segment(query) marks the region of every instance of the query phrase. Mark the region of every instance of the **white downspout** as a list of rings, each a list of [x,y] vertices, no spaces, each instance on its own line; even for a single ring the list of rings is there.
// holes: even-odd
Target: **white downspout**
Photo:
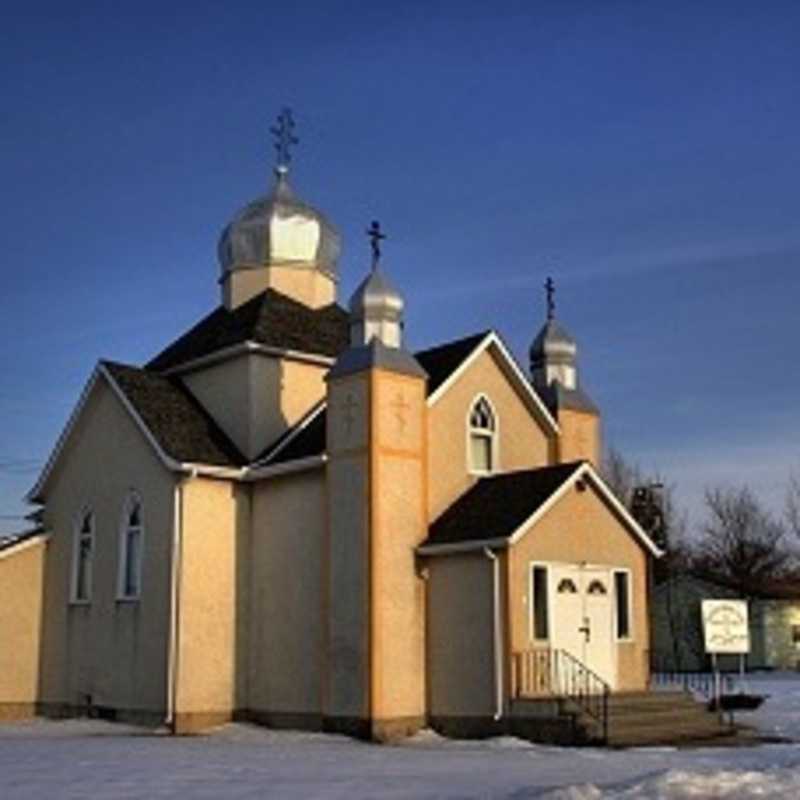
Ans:
[[[495,709],[494,720],[499,721],[503,715],[503,649],[502,622],[500,596],[500,570],[499,559],[490,548],[486,547],[483,551],[486,557],[492,562],[493,574],[493,617],[494,651],[495,701]]]
[[[178,636],[179,618],[180,590],[182,567],[183,498],[183,478],[179,478],[175,483],[173,506],[173,529],[170,580],[170,611],[167,674],[167,691],[165,725],[174,728],[177,691]],[[189,477],[196,477],[196,470],[191,470]]]

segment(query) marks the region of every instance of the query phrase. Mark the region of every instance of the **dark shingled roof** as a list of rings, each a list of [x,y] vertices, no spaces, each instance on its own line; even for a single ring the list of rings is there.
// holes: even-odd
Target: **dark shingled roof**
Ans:
[[[320,455],[325,452],[326,442],[326,409],[319,410],[321,404],[318,404],[309,412],[294,426],[266,448],[263,452],[254,462],[259,463],[269,454],[288,440],[287,444],[274,456],[265,461],[263,465],[272,465]]]
[[[43,533],[42,528],[36,528],[36,529],[14,534],[6,534],[0,535],[0,551],[3,551],[22,543]]]
[[[430,526],[428,539],[422,546],[443,545],[509,537],[536,511],[582,466],[584,462],[572,462],[538,469],[499,474],[480,479],[475,485],[459,498]]]
[[[490,331],[480,333],[414,354],[416,359],[429,375],[427,389],[429,395],[439,387],[464,361],[475,349]],[[325,452],[326,442],[326,409],[324,409],[281,450],[273,457],[266,461],[263,465],[271,465],[319,455]],[[316,413],[316,406],[306,417],[267,448],[257,461],[276,449],[284,441],[311,415]]]
[[[334,358],[349,345],[349,325],[347,312],[335,303],[318,309],[313,309],[272,289],[268,289],[230,312],[222,305],[157,355],[146,365],[148,369],[163,371],[231,346],[250,341],[269,346],[325,356]]]
[[[415,357],[428,374],[428,395],[432,394],[464,361],[475,349],[491,331],[487,330],[476,334],[416,353]]]
[[[103,365],[139,415],[147,428],[167,455],[180,462],[193,462],[213,465],[235,467],[243,464],[247,461],[211,417],[178,379],[165,377],[143,369],[103,360]]]

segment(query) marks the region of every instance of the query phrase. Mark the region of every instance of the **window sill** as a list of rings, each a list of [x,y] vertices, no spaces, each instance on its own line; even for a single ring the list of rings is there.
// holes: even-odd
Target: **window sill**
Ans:
[[[114,601],[118,604],[134,604],[139,603],[141,598],[137,595],[138,596],[117,596]]]
[[[91,605],[91,599],[70,599],[68,605],[71,607],[87,607]]]

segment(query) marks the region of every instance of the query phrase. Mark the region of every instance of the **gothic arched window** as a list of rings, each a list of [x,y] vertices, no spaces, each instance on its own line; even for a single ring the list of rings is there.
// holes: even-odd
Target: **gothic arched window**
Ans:
[[[468,455],[470,472],[485,474],[495,471],[497,458],[497,418],[489,400],[485,396],[481,396],[473,403],[469,417],[468,443],[469,449]]]
[[[136,599],[140,597],[141,585],[142,559],[144,528],[143,522],[142,503],[138,494],[132,492],[126,500],[123,510],[122,524],[120,534],[119,555],[118,592],[119,599]]]
[[[71,600],[77,603],[87,603],[91,601],[92,589],[92,572],[94,548],[94,537],[95,525],[94,514],[91,508],[85,508],[78,517],[74,531],[74,543]]]

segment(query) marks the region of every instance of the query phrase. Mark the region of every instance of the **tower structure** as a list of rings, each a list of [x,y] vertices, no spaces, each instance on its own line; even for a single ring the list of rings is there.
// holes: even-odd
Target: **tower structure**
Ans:
[[[273,189],[268,195],[257,198],[240,210],[222,232],[218,246],[218,257],[221,269],[222,303],[230,311],[268,288],[272,288],[314,309],[328,305],[336,300],[337,264],[341,246],[340,234],[321,212],[306,203],[296,195],[289,183],[291,147],[299,141],[294,134],[295,125],[290,109],[284,109],[271,131],[274,137],[277,156]]]
[[[329,516],[328,619],[328,658],[325,715],[328,727],[383,741],[412,732],[425,724],[425,587],[416,570],[415,549],[427,536],[426,444],[427,440],[426,373],[402,343],[402,299],[380,269],[379,227],[372,225],[373,262],[371,271],[350,300],[351,341],[327,376],[327,435]]]
[[[530,370],[533,385],[557,420],[561,429],[558,457],[562,463],[582,459],[599,466],[601,455],[600,411],[580,386],[577,361],[577,342],[555,318],[555,284],[549,276],[545,284],[546,300],[546,321],[530,346]]]

